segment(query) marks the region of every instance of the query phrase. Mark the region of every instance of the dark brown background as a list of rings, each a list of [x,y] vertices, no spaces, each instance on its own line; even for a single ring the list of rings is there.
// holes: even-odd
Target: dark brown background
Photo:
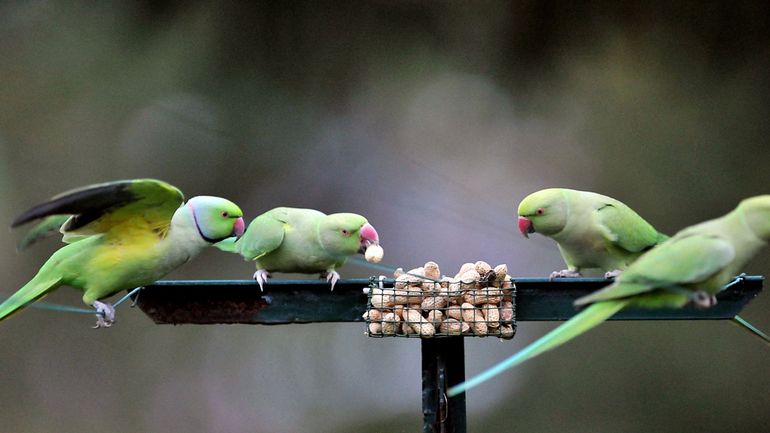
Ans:
[[[364,213],[380,232],[388,263],[410,268],[435,259],[451,274],[464,261],[506,262],[517,276],[544,276],[563,265],[553,242],[536,235],[527,242],[515,231],[515,206],[527,193],[552,185],[595,190],[623,200],[666,233],[724,213],[746,196],[768,192],[770,10],[761,2],[590,2],[577,8],[570,2],[242,2],[99,2],[32,1],[0,3],[0,227],[31,205],[68,188],[106,180],[149,176],[165,179],[192,195],[216,193],[240,203],[250,218],[276,205],[292,205]],[[116,328],[94,332],[91,317],[28,310],[0,325],[0,426],[7,432],[167,432],[298,432],[418,431],[420,425],[419,350],[417,341],[365,339],[361,325],[158,327],[139,312],[122,307]],[[469,431],[681,432],[764,431],[770,421],[770,351],[728,323],[611,323],[469,393]],[[28,280],[59,243],[52,239],[20,255],[13,250],[20,233],[6,232],[0,254],[3,294],[10,294]],[[480,372],[554,326],[524,323],[514,343],[490,339],[467,341],[467,373]],[[211,250],[169,278],[249,278],[254,268],[236,257]],[[745,317],[770,330],[770,295],[764,294],[745,311]],[[751,273],[770,274],[770,250],[746,269]],[[49,300],[79,306],[79,293],[64,288]],[[370,271],[347,265],[342,276],[367,276]]]

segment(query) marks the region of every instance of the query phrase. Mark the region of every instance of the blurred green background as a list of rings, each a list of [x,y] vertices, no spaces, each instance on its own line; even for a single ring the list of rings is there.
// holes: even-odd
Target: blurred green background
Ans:
[[[537,235],[527,241],[517,233],[514,215],[518,201],[532,191],[553,185],[589,189],[621,199],[666,233],[724,213],[746,196],[768,192],[770,153],[770,6],[765,2],[547,2],[372,1],[362,2],[73,2],[37,0],[0,2],[0,227],[28,207],[71,187],[120,178],[157,177],[179,186],[189,196],[216,193],[238,202],[250,218],[279,204],[364,213],[379,231],[388,263],[411,268],[433,259],[451,274],[465,261],[505,262],[516,276],[544,276],[563,265],[554,243]],[[0,325],[0,430],[7,432],[371,432],[418,431],[421,425],[419,342],[363,337],[363,325],[225,326],[154,326],[140,311],[121,308],[114,329],[94,331],[91,317],[29,309]],[[770,351],[727,322],[615,323],[606,325],[469,393],[469,432],[760,432],[770,424]],[[18,255],[13,248],[22,231],[6,232],[0,254],[4,296],[21,287],[59,244],[55,238]],[[481,371],[555,326],[548,323],[522,323],[515,342],[469,339],[466,343],[467,375]],[[252,265],[212,249],[168,278],[250,278]],[[765,330],[770,329],[770,294],[764,293],[743,314]],[[80,294],[65,287],[47,299],[80,306]],[[745,269],[753,274],[770,274],[770,250]],[[367,276],[371,272],[348,264],[340,270],[343,277]]]

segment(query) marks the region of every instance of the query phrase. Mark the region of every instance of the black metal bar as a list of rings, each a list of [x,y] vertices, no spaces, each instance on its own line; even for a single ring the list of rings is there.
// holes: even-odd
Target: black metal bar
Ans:
[[[369,279],[339,280],[332,293],[328,283],[320,280],[271,280],[265,286],[265,292],[260,292],[258,284],[251,280],[159,281],[140,292],[137,305],[158,324],[211,324],[215,323],[276,324],[322,322],[360,322],[366,307],[366,296],[361,289],[369,285]],[[519,278],[515,280],[517,288],[517,321],[561,321],[569,319],[577,312],[572,303],[577,298],[606,286],[611,280],[591,278],[560,279],[552,281],[545,278]],[[746,276],[717,296],[717,306],[708,309],[684,308],[680,309],[636,310],[621,311],[610,320],[660,320],[685,319],[702,320],[731,319],[762,290],[763,276]],[[386,286],[392,286],[394,280],[385,280]]]
[[[256,324],[275,324],[325,322],[361,322],[368,298],[362,290],[370,284],[370,279],[340,280],[332,293],[327,282],[315,280],[271,280],[265,286],[265,292],[260,292],[258,284],[250,280],[198,281],[160,281],[146,288],[134,296],[138,306],[158,324],[200,324],[229,323]],[[466,409],[465,392],[450,399],[444,394],[447,388],[464,381],[464,339],[460,337],[421,340],[423,379],[423,431],[427,433],[462,433],[466,431]],[[517,321],[565,321],[575,314],[573,300],[610,284],[611,280],[591,278],[552,280],[538,278],[519,278],[514,280],[517,288]],[[763,276],[745,276],[731,284],[717,296],[718,302],[715,307],[701,310],[695,308],[621,311],[611,320],[731,319],[762,290]],[[392,287],[394,280],[384,281],[385,287]]]
[[[446,389],[451,386],[463,382],[465,378],[464,357],[464,339],[459,337],[436,339],[421,339],[422,366],[423,428],[423,433],[464,433],[466,429],[466,414],[465,393],[452,398],[446,397]]]

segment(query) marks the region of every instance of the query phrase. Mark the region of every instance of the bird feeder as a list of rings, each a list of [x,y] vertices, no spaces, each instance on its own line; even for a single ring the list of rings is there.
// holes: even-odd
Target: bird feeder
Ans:
[[[231,324],[274,325],[323,322],[359,323],[365,326],[367,335],[375,336],[368,328],[372,321],[372,296],[387,290],[394,290],[394,279],[374,278],[340,280],[331,293],[327,282],[315,280],[269,280],[261,293],[256,282],[249,280],[205,280],[159,281],[134,295],[136,305],[157,324]],[[420,338],[422,361],[423,432],[466,432],[466,414],[465,393],[448,399],[445,392],[448,388],[465,380],[464,363],[464,336],[483,336],[471,330],[459,335],[441,331],[427,338]],[[552,280],[541,278],[513,278],[515,289],[508,294],[515,303],[515,315],[506,322],[514,328],[517,321],[564,321],[575,315],[574,300],[602,288],[612,281],[600,278],[576,278]],[[718,302],[714,307],[706,309],[693,308],[648,310],[631,309],[621,311],[609,320],[732,320],[763,288],[763,276],[739,276],[717,295]],[[479,309],[481,315],[478,320],[488,322],[489,313]],[[426,337],[416,332],[402,336]],[[414,316],[412,321],[423,322]],[[402,344],[413,344],[415,339]],[[443,310],[441,314],[454,314]],[[378,337],[387,336],[380,331]]]

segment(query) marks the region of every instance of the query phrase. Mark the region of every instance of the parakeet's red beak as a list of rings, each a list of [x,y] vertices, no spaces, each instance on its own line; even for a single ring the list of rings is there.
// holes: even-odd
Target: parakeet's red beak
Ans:
[[[377,232],[371,224],[365,223],[360,230],[360,243],[361,247],[359,251],[361,253],[365,252],[369,245],[374,244],[379,244],[379,238]]]
[[[529,233],[534,233],[535,231],[534,227],[532,224],[531,220],[522,216],[518,216],[518,227],[523,236],[527,238]]]
[[[242,236],[245,230],[245,223],[242,217],[238,217],[234,224],[233,230],[233,234],[237,237],[238,237]]]

